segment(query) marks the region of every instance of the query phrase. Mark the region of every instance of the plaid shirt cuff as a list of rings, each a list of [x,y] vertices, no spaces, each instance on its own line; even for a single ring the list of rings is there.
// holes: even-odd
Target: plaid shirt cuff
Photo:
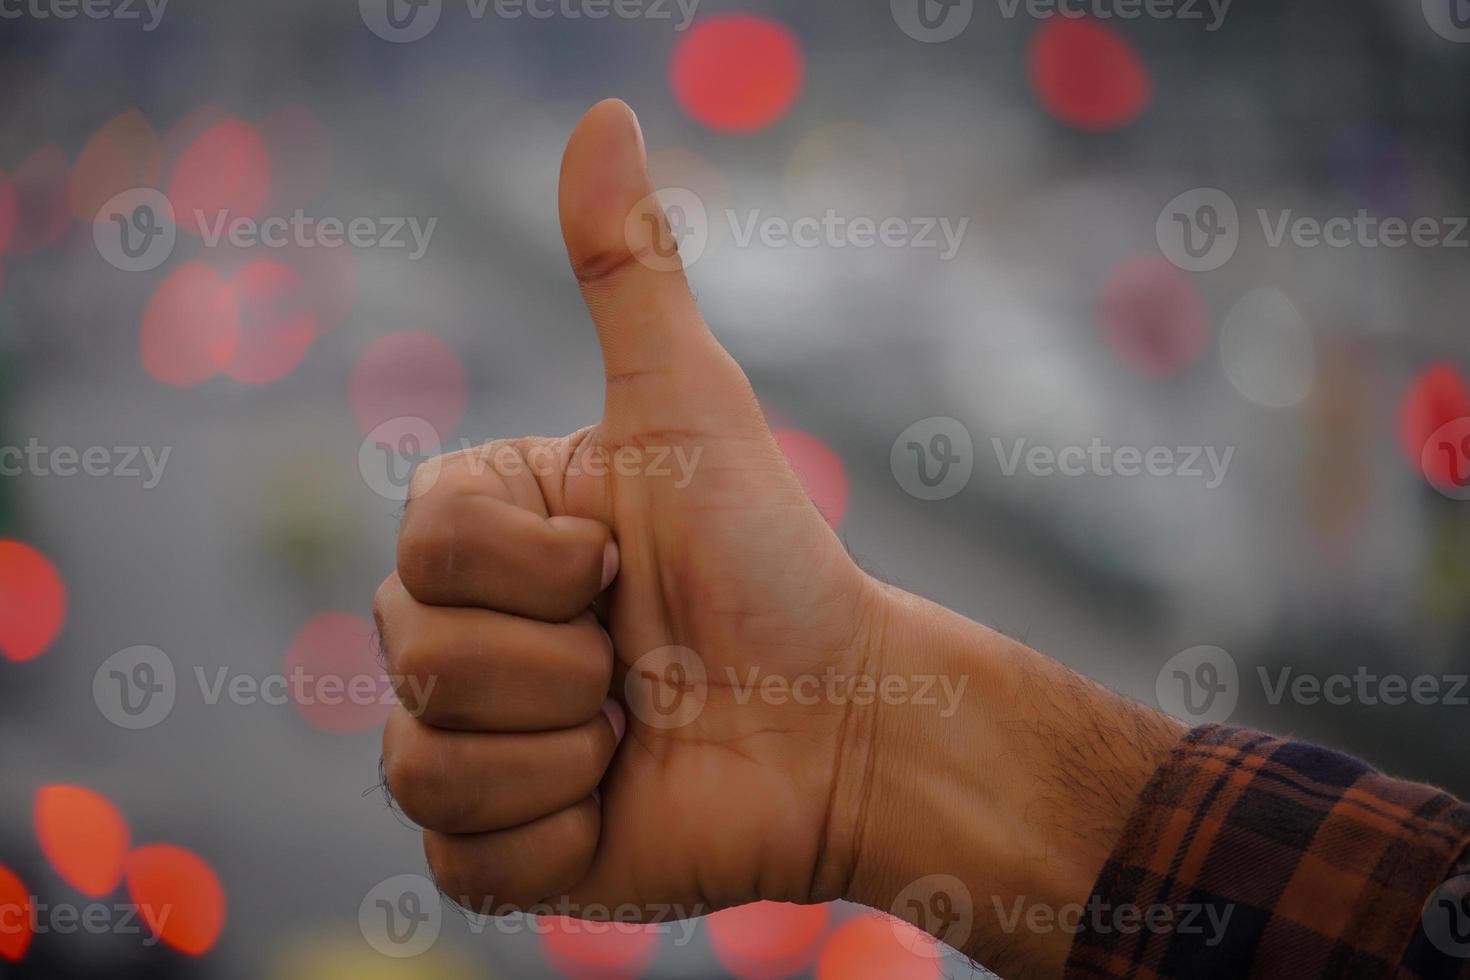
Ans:
[[[1118,845],[1099,876],[1067,963],[1067,977],[1255,977],[1470,978],[1470,808],[1436,788],[1387,778],[1358,760],[1315,746],[1241,729],[1208,725],[1186,734],[1140,796]]]

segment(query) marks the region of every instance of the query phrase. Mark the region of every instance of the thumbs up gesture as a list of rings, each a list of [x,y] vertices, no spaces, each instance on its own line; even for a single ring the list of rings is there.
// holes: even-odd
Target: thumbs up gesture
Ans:
[[[563,910],[673,907],[689,915],[759,899],[811,902],[840,898],[847,883],[873,735],[869,710],[836,698],[769,697],[764,692],[800,690],[800,680],[871,674],[885,602],[881,588],[856,567],[804,491],[770,433],[744,373],[714,338],[695,305],[646,172],[643,139],[632,111],[609,100],[590,109],[570,138],[561,168],[559,206],[568,257],[602,346],[606,391],[603,419],[569,436],[501,441],[431,461],[416,476],[400,534],[397,568],[376,594],[375,611],[401,698],[384,734],[384,762],[389,787],[405,813],[423,827],[427,858],[444,893],[475,911],[493,913],[549,905]]]

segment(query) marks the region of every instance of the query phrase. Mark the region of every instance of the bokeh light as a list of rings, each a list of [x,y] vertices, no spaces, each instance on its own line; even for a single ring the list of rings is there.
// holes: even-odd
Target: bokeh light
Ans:
[[[1316,363],[1314,341],[1308,324],[1285,293],[1274,287],[1253,289],[1240,298],[1227,313],[1220,330],[1221,365],[1233,386],[1248,400],[1267,407],[1284,408],[1298,404],[1309,395],[1314,380]]]
[[[31,255],[49,247],[61,239],[70,224],[68,160],[56,145],[46,145],[26,157],[16,169],[11,179],[14,193],[14,221],[6,251],[14,255]]]
[[[13,963],[18,962],[24,957],[34,935],[31,895],[20,877],[4,865],[0,865],[0,918],[0,954],[0,958]]]
[[[1460,419],[1470,418],[1470,386],[1455,366],[1446,362],[1438,362],[1428,366],[1417,375],[1403,395],[1398,416],[1399,449],[1425,479],[1438,486],[1455,485],[1458,481],[1455,457],[1431,453],[1426,461],[1424,449],[1431,437],[1441,428]]]
[[[290,694],[299,714],[316,728],[339,735],[371,730],[383,724],[394,704],[391,684],[379,662],[375,645],[373,623],[359,616],[331,611],[315,616],[298,632],[285,657],[284,667]]]
[[[1134,121],[1146,108],[1152,96],[1152,86],[1147,69],[1133,47],[1114,29],[1090,18],[1052,17],[1045,21],[1032,39],[1028,52],[1030,82],[1041,103],[1055,118],[1081,130],[1094,132],[1114,129]]]
[[[700,18],[676,43],[670,65],[670,82],[677,102],[693,119],[712,130],[735,134],[751,133],[766,128],[786,115],[801,93],[805,65],[799,40],[787,27],[767,17],[748,14],[718,14]]]
[[[49,558],[31,546],[15,540],[0,540],[0,654],[9,660],[19,662],[31,660],[45,651],[59,635],[66,617],[67,593],[61,574]]]
[[[104,203],[116,195],[132,188],[157,186],[161,164],[161,145],[153,128],[139,110],[133,109],[114,117],[97,130],[84,146],[71,170],[69,186],[70,213],[79,221],[91,223]]]
[[[179,265],[158,287],[145,310],[140,338],[140,352],[144,369],[156,379],[170,385],[186,387],[202,383],[229,365],[240,342],[240,315],[235,293],[228,281],[212,268],[197,260]]]
[[[659,944],[657,926],[626,923],[578,920],[559,916],[543,916],[538,921],[543,952],[549,963],[568,980],[631,980],[641,975],[657,955]]]
[[[226,896],[218,876],[204,859],[185,848],[165,843],[136,848],[125,859],[125,874],[128,896],[138,907],[149,930],[166,944],[188,955],[199,956],[209,951],[215,944],[224,927],[226,916]]]
[[[15,187],[10,177],[4,172],[0,170],[0,255],[4,255],[8,250],[9,244],[13,236],[18,218],[18,206]]]
[[[844,465],[839,455],[820,438],[797,429],[781,429],[774,433],[775,439],[796,473],[802,485],[828,523],[834,527],[839,526],[846,514],[848,491],[848,483]]]
[[[773,902],[758,902],[720,911],[707,919],[711,944],[718,959],[733,975],[743,980],[774,980],[796,974],[806,969],[815,959],[830,917],[829,907],[825,905],[801,905]]]
[[[1099,313],[1106,342],[1120,361],[1143,375],[1164,376],[1180,372],[1197,362],[1206,349],[1209,335],[1208,308],[1190,276],[1159,255],[1149,254],[1126,261],[1111,272],[1101,292]]]
[[[130,840],[129,830],[122,814],[110,800],[94,790],[72,785],[49,785],[37,790],[34,807],[34,819],[41,850],[60,877],[79,891],[93,897],[101,897],[115,890],[121,878]]]
[[[289,374],[304,360],[317,334],[316,320],[305,286],[295,271],[281,262],[260,258],[244,266],[228,281],[237,303],[240,339],[224,371],[231,377],[250,384],[267,384]]]
[[[785,169],[784,184],[787,203],[798,214],[819,215],[830,209],[846,215],[888,216],[899,214],[906,196],[906,183],[901,150],[873,127],[854,123],[834,123],[815,128],[795,146]]]
[[[239,119],[226,118],[207,129],[184,151],[172,173],[166,193],[174,209],[179,229],[197,235],[212,233],[223,215],[225,230],[231,220],[258,216],[266,200],[270,184],[271,164],[264,142],[256,128]]]
[[[865,912],[845,922],[834,931],[824,947],[816,972],[817,980],[937,980],[941,976],[939,947],[932,938],[900,920],[876,913]]]
[[[162,140],[163,161],[163,176],[166,181],[172,177],[184,155],[206,131],[231,118],[229,113],[220,105],[209,103],[195,108],[174,123],[165,133]]]
[[[377,431],[380,438],[392,444],[402,435],[420,436],[423,426],[405,421],[402,434],[378,427],[395,420],[427,420],[441,440],[460,425],[468,399],[467,375],[459,355],[435,334],[418,330],[392,333],[373,342],[358,359],[349,381],[349,399],[354,416],[364,435]],[[426,452],[434,446],[421,446]]]

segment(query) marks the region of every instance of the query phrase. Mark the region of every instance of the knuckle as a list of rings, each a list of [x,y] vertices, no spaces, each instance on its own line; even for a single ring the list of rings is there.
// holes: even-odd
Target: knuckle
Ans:
[[[388,631],[388,619],[394,593],[399,587],[396,572],[388,576],[379,586],[375,592],[372,602],[372,615],[386,656],[391,661],[392,654],[387,641]]]
[[[416,822],[424,823],[423,817],[429,815],[426,811],[426,804],[434,799],[434,789],[430,773],[421,756],[409,742],[391,731],[385,732],[383,756],[384,772],[389,789],[404,813]]]
[[[400,534],[397,556],[398,575],[404,587],[413,595],[423,601],[441,594],[452,574],[457,543],[455,507],[436,501],[437,506],[423,508],[409,515]]]
[[[393,652],[388,655],[390,678],[401,705],[414,718],[422,717],[429,707],[429,702],[442,674],[442,651],[420,638],[415,637],[397,642]]]
[[[473,895],[477,887],[467,874],[463,862],[455,860],[437,834],[427,831],[424,836],[425,855],[435,884],[447,899],[464,907],[474,902]]]

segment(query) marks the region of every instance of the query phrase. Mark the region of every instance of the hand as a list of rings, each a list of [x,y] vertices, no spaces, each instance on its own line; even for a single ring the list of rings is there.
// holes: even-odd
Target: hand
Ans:
[[[813,902],[839,898],[845,886],[861,783],[869,762],[869,718],[854,704],[773,705],[731,683],[870,674],[881,591],[850,559],[785,462],[742,372],[706,329],[680,269],[665,271],[652,246],[669,231],[651,199],[641,136],[631,110],[612,100],[592,108],[571,137],[562,166],[559,211],[570,260],[597,329],[607,375],[603,421],[565,438],[496,443],[434,461],[417,474],[400,536],[398,569],[374,602],[392,675],[409,680],[383,739],[387,783],[406,814],[425,827],[425,851],[442,890],[478,911],[564,900],[572,909],[673,906],[688,915],[759,899]]]
[[[878,583],[857,568],[808,498],[769,432],[745,376],[704,326],[680,269],[663,260],[670,231],[651,193],[637,121],[621,102],[602,102],[585,116],[570,139],[561,170],[560,211],[569,257],[599,336],[607,379],[603,420],[568,437],[498,442],[429,462],[415,475],[399,544],[398,569],[379,590],[374,608],[401,699],[383,736],[387,783],[406,813],[424,827],[425,853],[442,890],[473,911],[493,914],[539,906],[586,917],[694,915],[758,899],[816,903],[845,897],[905,916],[995,968],[1050,975],[1067,956],[1068,934],[1013,934],[997,913],[1018,898],[1053,905],[1084,901],[1142,786],[1179,735],[1180,726],[963,617]],[[947,715],[919,698],[764,696],[765,684],[787,694],[833,677],[862,684],[939,682],[965,698]],[[934,921],[909,897],[912,885],[940,873],[959,883],[946,900],[959,914]]]

